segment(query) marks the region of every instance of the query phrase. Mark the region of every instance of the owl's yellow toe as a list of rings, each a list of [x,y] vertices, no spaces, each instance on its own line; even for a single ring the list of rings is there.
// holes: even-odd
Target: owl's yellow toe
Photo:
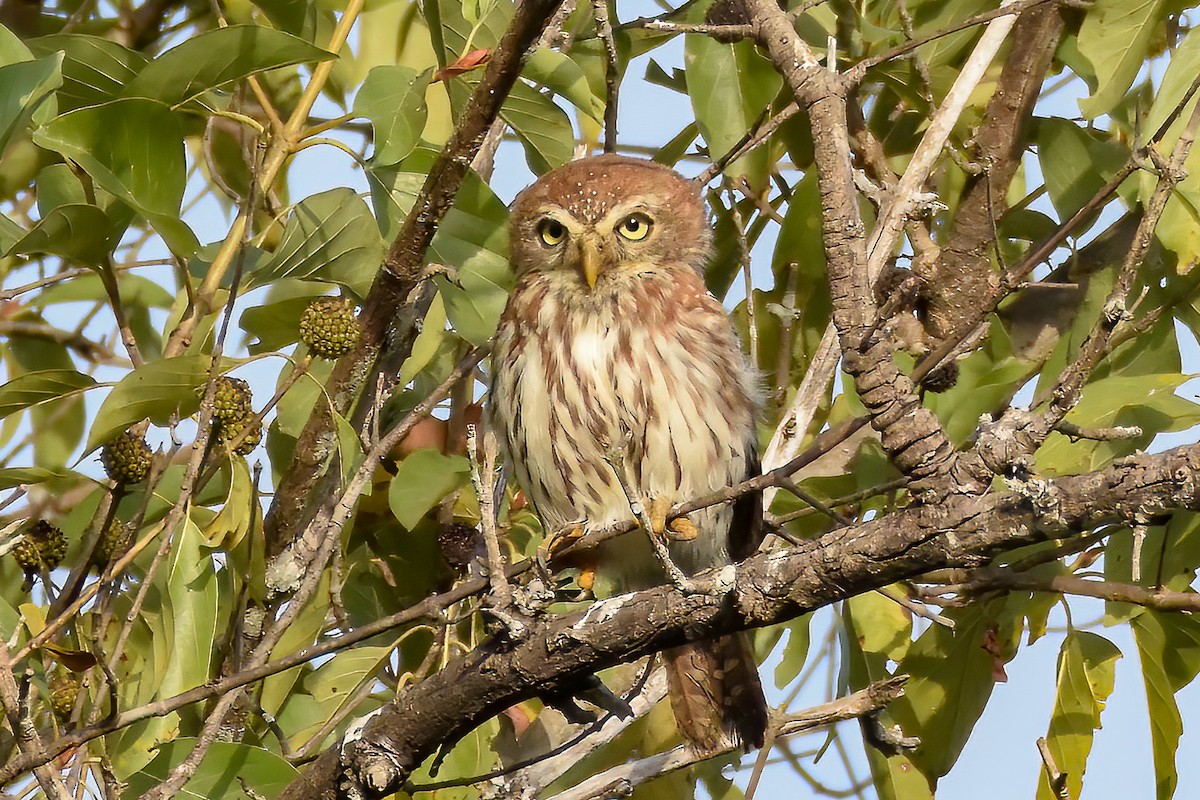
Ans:
[[[698,537],[700,533],[699,529],[691,521],[687,516],[682,516],[670,521],[668,525],[667,537],[675,541],[691,541]]]
[[[552,556],[559,550],[583,537],[584,533],[582,526],[577,525],[569,529],[553,533],[544,540],[541,547],[542,552],[548,556]]]

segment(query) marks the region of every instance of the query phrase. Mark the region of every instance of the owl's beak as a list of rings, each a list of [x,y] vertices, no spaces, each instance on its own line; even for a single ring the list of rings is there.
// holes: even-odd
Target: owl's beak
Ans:
[[[589,238],[584,238],[580,245],[580,257],[583,275],[590,289],[594,289],[596,285],[601,268],[602,257],[596,242]]]

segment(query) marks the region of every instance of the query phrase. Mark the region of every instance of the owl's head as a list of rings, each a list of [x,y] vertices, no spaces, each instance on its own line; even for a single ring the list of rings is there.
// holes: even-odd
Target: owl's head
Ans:
[[[510,250],[515,271],[563,271],[577,275],[582,285],[592,289],[608,276],[636,271],[650,266],[683,265],[701,271],[708,257],[711,233],[697,188],[675,171],[649,161],[614,155],[604,155],[571,162],[548,173],[520,194],[513,204],[510,225]]]

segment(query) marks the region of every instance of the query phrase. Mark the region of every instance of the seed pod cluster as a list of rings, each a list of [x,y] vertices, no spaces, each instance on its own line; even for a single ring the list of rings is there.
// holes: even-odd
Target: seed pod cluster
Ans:
[[[361,328],[354,311],[354,302],[348,298],[322,297],[313,301],[304,312],[299,324],[301,340],[316,357],[332,360],[338,359],[352,351],[361,337]]]
[[[241,379],[222,376],[217,378],[213,404],[213,428],[218,441],[227,442],[237,437],[247,425],[254,421],[254,412],[252,406],[252,394],[248,383]],[[234,450],[238,455],[248,455],[262,439],[262,425],[259,421]]]
[[[114,518],[104,530],[92,554],[90,565],[102,570],[112,561],[124,555],[132,544],[133,532],[129,525],[118,519]]]
[[[50,697],[50,704],[55,714],[61,719],[69,718],[74,708],[79,692],[79,683],[75,677],[65,673],[53,676],[49,683]]]
[[[62,530],[44,520],[38,520],[27,527],[24,532],[22,541],[15,546],[11,552],[18,564],[26,574],[37,574],[43,569],[52,570],[60,564],[67,551],[67,539]]]
[[[145,480],[150,470],[152,462],[152,452],[145,439],[127,431],[119,434],[103,446],[100,458],[105,471],[109,478],[120,484],[135,484]]]

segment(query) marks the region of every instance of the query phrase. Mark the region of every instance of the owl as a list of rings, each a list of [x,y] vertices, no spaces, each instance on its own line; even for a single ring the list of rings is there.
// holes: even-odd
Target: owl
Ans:
[[[707,495],[758,473],[755,429],[757,384],[722,305],[706,291],[702,271],[710,255],[711,230],[697,189],[671,169],[644,160],[607,155],[581,159],[549,172],[517,197],[511,211],[510,250],[517,282],[500,322],[492,354],[491,422],[504,447],[512,473],[535,506],[548,537],[577,535],[634,519],[646,520],[685,576],[747,557],[758,544],[762,500],[752,495],[667,522],[673,504]],[[671,700],[680,732],[693,746],[709,752],[724,745],[761,746],[768,714],[756,666],[743,634],[686,644],[665,653]],[[644,535],[627,534],[599,547],[594,564],[597,583],[627,592],[667,582]]]

